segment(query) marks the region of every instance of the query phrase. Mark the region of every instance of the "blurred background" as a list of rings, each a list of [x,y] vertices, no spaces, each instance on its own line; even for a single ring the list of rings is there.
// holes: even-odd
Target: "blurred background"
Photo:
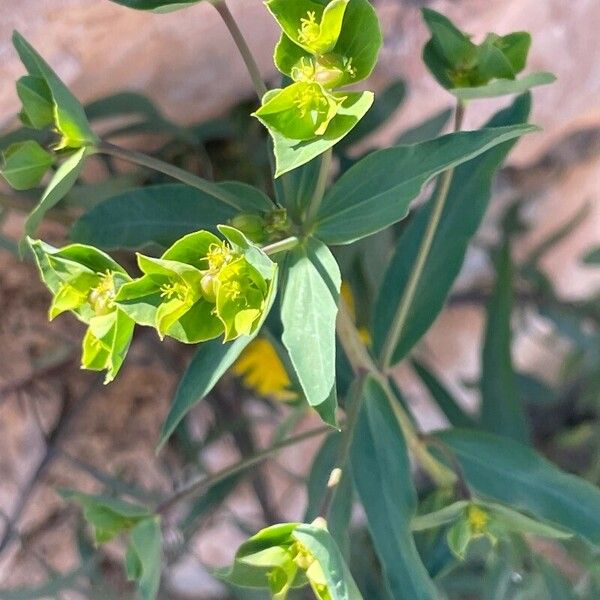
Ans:
[[[487,32],[530,31],[534,39],[527,70],[552,71],[559,78],[555,84],[534,90],[532,121],[544,130],[520,141],[500,175],[490,212],[469,254],[449,304],[419,347],[420,355],[462,405],[475,411],[478,397],[471,384],[479,378],[486,295],[494,278],[489,255],[503,228],[512,227],[514,262],[522,267],[517,280],[513,354],[527,400],[536,442],[566,469],[600,481],[600,429],[596,415],[600,407],[600,268],[592,253],[600,244],[600,5],[597,0],[456,0],[450,1],[376,0],[386,43],[369,89],[392,90],[400,105],[374,133],[360,140],[350,154],[388,143],[452,105],[452,99],[426,72],[419,55],[427,38],[418,7],[430,5],[479,38]],[[72,574],[76,583],[84,547],[76,509],[67,507],[53,489],[64,486],[93,491],[122,485],[164,493],[200,470],[211,470],[252,452],[277,434],[273,426],[295,411],[277,401],[263,402],[235,376],[227,381],[188,420],[186,433],[157,458],[153,448],[176,383],[190,350],[143,335],[138,336],[121,376],[105,389],[97,377],[78,371],[79,324],[65,316],[50,326],[46,319],[48,296],[31,264],[19,260],[13,250],[32,198],[14,197],[3,187],[0,244],[0,588],[41,585],[58,572]],[[16,28],[32,43],[85,104],[122,91],[143,93],[155,104],[143,119],[124,113],[102,124],[125,144],[154,152],[206,175],[252,180],[264,165],[243,162],[264,141],[246,115],[255,107],[251,83],[234,46],[212,6],[203,3],[183,11],[160,16],[128,10],[104,0],[22,0],[18,4],[0,3],[0,127],[11,131],[19,105],[13,84],[23,71],[9,38]],[[197,508],[185,552],[174,552],[165,585],[169,598],[224,598],[228,595],[208,573],[207,567],[226,564],[247,533],[270,521],[301,518],[306,501],[303,483],[319,440],[289,450]],[[92,166],[67,206],[51,214],[41,233],[45,240],[62,244],[80,203],[92,203],[135,184],[146,183],[148,175],[113,164]],[[266,81],[277,83],[271,53],[278,32],[260,0],[232,0],[228,3],[258,60]],[[427,401],[427,391],[409,368],[400,367],[397,381],[425,428],[442,426],[445,418]],[[94,598],[129,597],[118,564],[121,547],[107,549]],[[477,102],[469,107],[465,128],[477,128],[507,100]],[[92,597],[75,583],[58,594],[66,598]],[[562,560],[565,575],[576,579],[579,566]],[[311,428],[311,418],[301,416],[298,428]],[[540,284],[539,273],[547,277],[552,293]],[[173,548],[179,548],[181,532],[173,532]],[[212,509],[223,498],[229,498],[217,512]]]

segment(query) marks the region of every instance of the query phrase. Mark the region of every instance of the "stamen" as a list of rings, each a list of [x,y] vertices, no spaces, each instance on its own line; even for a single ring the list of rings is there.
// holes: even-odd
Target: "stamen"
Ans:
[[[300,19],[301,26],[298,30],[298,39],[300,43],[308,45],[318,39],[320,32],[320,26],[316,21],[316,15],[315,11],[308,11],[307,17]]]

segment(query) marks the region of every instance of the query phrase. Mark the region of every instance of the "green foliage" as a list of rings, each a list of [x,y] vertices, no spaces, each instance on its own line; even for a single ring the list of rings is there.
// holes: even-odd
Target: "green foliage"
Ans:
[[[515,201],[502,220],[502,244],[484,243],[479,250],[496,263],[494,286],[470,289],[465,300],[488,306],[478,389],[482,398],[480,418],[465,412],[451,391],[459,389],[421,347],[411,367],[450,424],[449,431],[421,434],[403,379],[395,380],[389,368],[406,359],[443,309],[488,206],[494,177],[519,138],[537,129],[528,123],[532,97],[525,93],[476,131],[458,131],[467,100],[522,92],[553,79],[548,73],[522,74],[531,41],[528,33],[490,34],[478,45],[437,12],[423,11],[431,36],[423,55],[428,68],[457,101],[456,131],[440,136],[452,112],[445,110],[397,136],[395,147],[370,151],[369,134],[384,127],[406,95],[404,83],[396,81],[379,95],[347,89],[371,75],[382,43],[377,15],[368,0],[269,0],[266,5],[282,31],[273,58],[284,79],[280,88],[267,91],[253,116],[248,103],[213,121],[184,126],[171,121],[147,97],[126,91],[94,102],[84,109],[34,49],[16,33],[15,45],[28,73],[17,82],[23,127],[2,137],[3,176],[18,192],[36,188],[56,164],[56,169],[25,225],[31,236],[46,216],[68,225],[73,243],[60,248],[27,238],[41,277],[51,293],[50,319],[68,311],[86,325],[81,364],[114,379],[123,363],[137,324],[194,347],[159,435],[159,450],[169,442],[181,472],[195,474],[169,495],[146,491],[96,468],[83,468],[107,489],[97,496],[68,491],[63,496],[79,504],[98,544],[123,541],[125,572],[144,600],[158,597],[163,563],[162,519],[178,544],[169,544],[167,555],[175,561],[200,530],[198,526],[232,494],[252,466],[316,434],[324,436],[306,482],[308,501],[303,522],[266,526],[241,545],[231,568],[217,572],[239,598],[295,598],[308,592],[322,600],[386,600],[454,598],[595,598],[600,587],[599,488],[543,459],[532,447],[540,439],[551,452],[563,447],[584,458],[577,471],[596,483],[599,479],[597,422],[600,365],[597,298],[562,301],[539,265],[543,255],[585,217],[584,211],[535,247],[521,264],[510,256],[510,243],[526,228]],[[510,355],[516,302],[545,319],[553,334],[570,343],[570,357],[560,385],[543,381],[534,373],[516,373]],[[80,543],[82,566],[33,590],[0,591],[2,597],[32,597],[73,591],[91,597],[116,597],[120,592],[103,580],[92,544]],[[530,536],[549,537],[587,573],[576,590],[527,543]],[[162,139],[150,156],[101,141],[90,127],[102,121],[105,139],[151,133]],[[241,460],[218,472],[205,469],[204,449],[227,438],[238,446]],[[115,0],[133,9],[164,12],[196,4],[190,0]],[[218,7],[259,89],[263,89],[246,46],[223,5]],[[77,184],[87,158],[93,154],[109,176],[106,182]],[[251,480],[268,525],[276,519],[259,470]],[[201,429],[185,420],[190,410],[206,397],[213,415]],[[556,438],[553,428],[575,396],[578,407],[568,415],[578,422]],[[28,211],[35,204],[32,192],[10,195],[9,209]],[[312,409],[329,427],[291,432]],[[255,433],[261,413],[277,425],[269,443]],[[401,224],[427,184],[440,175],[432,196]],[[139,250],[135,277],[102,250],[123,251],[118,260],[134,273],[132,250]],[[257,523],[236,514],[235,525],[249,536]],[[128,160],[144,169],[122,173],[113,158]],[[366,526],[352,519],[357,497],[365,510]],[[154,509],[112,497],[114,492],[153,503]],[[598,264],[596,248],[581,258],[589,269]],[[551,401],[556,409],[549,419],[535,418]],[[214,389],[229,372],[242,376]],[[269,145],[273,145],[275,164],[270,166]],[[250,371],[240,367],[252,356]]]
[[[215,234],[217,225],[228,222],[236,213],[234,209],[223,204],[214,203],[213,198],[193,188],[179,184],[168,184],[129,190],[103,201],[84,214],[71,228],[70,236],[74,241],[93,245],[106,250],[119,249],[139,249],[154,244],[165,248],[170,246],[183,236],[203,228]]]
[[[362,598],[337,546],[322,523],[317,521],[311,524],[288,523],[269,527],[255,534],[238,549],[232,568],[221,573],[221,577],[228,582],[244,587],[268,589],[275,600],[284,600],[291,589],[310,585],[316,597],[322,600],[361,600]]]
[[[155,515],[146,507],[129,503],[118,498],[90,495],[72,490],[64,490],[60,493],[66,500],[74,502],[82,507],[84,519],[94,529],[94,537],[97,544],[103,544],[122,534],[129,538],[125,560],[125,569],[128,580],[137,582],[139,593],[142,600],[154,600],[157,595],[160,583],[162,560],[162,535],[159,517]]]
[[[438,229],[434,238],[416,294],[417,301],[409,309],[407,324],[398,341],[393,356],[394,364],[402,359],[430,327],[442,309],[452,286],[462,266],[469,242],[478,229],[485,214],[490,199],[493,177],[517,140],[512,140],[499,145],[460,167],[455,171]],[[382,346],[407,283],[411,267],[418,253],[420,243],[433,209],[432,202],[428,201],[416,214],[399,239],[380,290],[374,313],[373,326],[374,347],[378,351]],[[510,107],[499,112],[487,125],[490,129],[526,122],[529,116],[531,101],[529,95],[517,98]],[[464,208],[468,202],[468,211]]]
[[[536,130],[529,125],[514,125],[506,127],[488,128],[470,132],[453,133],[412,146],[399,146],[374,152],[366,157],[344,174],[326,194],[318,214],[315,235],[328,244],[347,244],[372,234],[406,217],[412,200],[419,194],[426,183],[437,174],[472,159],[497,145]]]
[[[97,143],[98,138],[91,130],[86,116],[82,106],[49,66],[33,48],[19,33],[15,32],[13,36],[13,43],[29,75],[20,81],[18,92],[23,104],[23,109],[21,116],[25,125],[38,129],[53,125],[61,137],[57,149],[79,148]]]
[[[83,169],[86,159],[92,152],[88,147],[82,147],[67,158],[55,172],[39,201],[26,220],[25,231],[26,235],[34,235],[48,210],[57,205],[71,190],[76,183]]]
[[[119,291],[115,300],[120,309],[138,324],[155,327],[161,339],[167,335],[185,343],[196,343],[213,339],[223,334],[225,342],[253,334],[262,321],[275,285],[276,265],[236,229],[221,226],[220,230],[228,239],[224,241],[208,231],[200,231],[184,236],[165,251],[159,259],[138,254],[138,265],[143,274],[141,278],[124,285]]]
[[[528,426],[522,401],[519,395],[518,383],[512,362],[511,342],[512,338],[511,321],[513,297],[513,268],[509,241],[505,240],[498,254],[496,267],[497,271],[496,285],[487,308],[487,322],[482,354],[481,391],[481,421],[483,426],[491,432],[510,437],[525,444],[529,438]]]
[[[35,241],[28,238],[29,245],[34,255],[41,277],[53,296],[52,303],[49,310],[49,318],[52,319],[66,311],[72,312],[77,318],[89,326],[83,339],[82,368],[100,371],[106,370],[105,384],[112,381],[122,366],[133,335],[134,323],[115,303],[115,298],[121,287],[132,280],[124,269],[107,255],[93,247],[76,244],[57,249],[41,241]]]
[[[288,258],[282,292],[281,315],[283,326],[282,340],[287,350],[307,400],[309,404],[315,408],[328,423],[335,424],[335,409],[337,405],[337,396],[335,386],[335,326],[341,278],[338,265],[327,247],[317,240],[309,239],[305,244],[293,250]],[[306,341],[310,339],[310,351],[307,352]]]
[[[411,480],[410,465],[405,439],[391,403],[398,401],[390,398],[379,382],[369,377],[365,382],[363,390],[364,398],[363,407],[358,423],[351,454],[354,481],[366,514],[373,542],[384,571],[387,593],[393,598],[400,600],[433,600],[438,597],[438,593],[418,554],[411,531],[411,522],[417,509],[417,496]]]
[[[600,521],[597,510],[600,500],[600,492],[598,488],[579,478],[563,472],[529,448],[507,438],[476,431],[456,429],[438,434],[439,438],[452,450],[461,466],[469,485],[480,497],[491,499],[532,515],[536,518],[578,535],[595,545],[600,545]]]
[[[423,9],[423,17],[432,37],[424,48],[423,55],[424,62],[432,74],[441,85],[452,92],[461,101],[473,99],[523,93],[532,87],[551,83],[556,79],[550,73],[534,73],[517,81],[516,76],[525,68],[532,37],[526,32],[517,32],[502,36],[492,33],[488,34],[482,43],[478,45],[471,41],[470,36],[462,32],[443,15],[430,9]]]
[[[276,177],[302,165],[324,152],[344,137],[362,118],[373,102],[373,94],[369,92],[335,92],[338,88],[361,81],[370,74],[376,62],[382,40],[377,17],[368,0],[304,0],[292,3],[281,0],[269,0],[266,5],[282,29],[282,35],[276,47],[274,59],[278,69],[293,81],[284,89],[270,91],[263,97],[261,107],[253,114],[267,127],[273,138],[277,166]]]
[[[40,183],[48,169],[52,166],[54,159],[52,155],[39,145],[36,141],[28,140],[28,141],[16,143],[8,147],[3,154],[3,166],[1,170],[2,175],[6,180],[10,186],[17,190],[24,190],[36,187]]]

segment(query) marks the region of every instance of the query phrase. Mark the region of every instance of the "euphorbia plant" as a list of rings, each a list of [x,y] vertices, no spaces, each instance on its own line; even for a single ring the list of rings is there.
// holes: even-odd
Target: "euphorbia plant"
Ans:
[[[152,157],[102,141],[93,131],[83,108],[31,46],[16,33],[15,45],[29,74],[18,82],[24,124],[38,135],[6,151],[4,177],[17,188],[34,187],[55,162],[61,162],[27,223],[27,234],[33,235],[44,213],[69,193],[88,157],[102,154],[126,159],[184,183],[125,192],[151,217],[181,194],[193,194],[192,207],[203,206],[202,214],[184,226],[160,214],[160,235],[129,227],[118,240],[92,243],[101,221],[118,222],[124,204],[109,199],[90,209],[71,229],[76,242],[59,249],[28,238],[43,279],[53,295],[50,317],[69,311],[89,326],[83,342],[83,367],[107,371],[107,381],[114,378],[122,364],[136,324],[198,348],[178,388],[158,442],[161,448],[189,413],[242,356],[235,369],[265,397],[287,400],[321,416],[325,426],[276,441],[272,446],[226,470],[189,483],[151,507],[70,492],[66,496],[81,504],[100,544],[122,533],[130,538],[125,567],[145,599],[156,596],[161,576],[161,522],[176,528],[180,505],[282,449],[315,435],[328,436],[313,470],[310,505],[304,522],[270,524],[241,545],[232,567],[215,573],[231,585],[263,589],[279,600],[308,585],[317,598],[340,600],[374,597],[364,581],[355,581],[348,566],[345,541],[356,490],[363,506],[378,564],[377,597],[405,599],[442,597],[435,576],[455,568],[475,539],[486,538],[496,546],[528,534],[563,539],[575,534],[594,546],[600,544],[600,528],[572,514],[573,501],[584,514],[596,511],[600,495],[594,487],[566,474],[534,453],[508,408],[495,420],[484,407],[479,421],[455,409],[446,413],[465,427],[426,436],[419,432],[392,375],[392,368],[410,355],[441,309],[489,201],[492,178],[518,138],[536,129],[527,123],[531,101],[527,88],[551,81],[547,73],[516,78],[525,69],[530,40],[528,33],[490,34],[478,45],[439,13],[423,11],[431,36],[422,56],[433,75],[456,99],[454,132],[372,152],[345,170],[344,160],[334,169],[334,146],[352,131],[373,104],[374,94],[346,89],[366,79],[375,65],[382,40],[376,12],[367,0],[268,0],[266,7],[282,30],[273,58],[284,79],[282,86],[267,91],[241,33],[223,1],[213,3],[232,33],[259,96],[253,113],[269,131],[273,182],[262,190],[242,182],[214,182]],[[396,249],[380,281],[370,321],[351,308],[352,293],[341,294],[342,275],[332,247],[355,244],[405,219],[414,199],[438,176],[435,191],[394,242]],[[480,130],[460,131],[467,102],[475,98],[522,93]],[[443,569],[436,570],[415,540],[414,532],[443,532]],[[186,8],[193,1],[123,0],[116,2],[137,9],[161,12]],[[437,492],[420,505],[410,467],[409,452]],[[139,248],[136,274],[126,272],[104,250]],[[510,367],[508,338],[490,334],[485,347]],[[445,403],[440,384],[417,362],[414,369]],[[507,242],[497,261],[498,278],[509,276]],[[259,384],[265,363],[276,388]],[[505,307],[500,287],[492,306]],[[509,328],[506,309],[499,323]]]

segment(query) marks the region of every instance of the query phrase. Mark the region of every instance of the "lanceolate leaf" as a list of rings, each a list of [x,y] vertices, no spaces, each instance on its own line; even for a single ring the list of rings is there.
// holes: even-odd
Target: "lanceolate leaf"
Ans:
[[[367,515],[368,524],[376,551],[382,564],[390,597],[394,600],[436,600],[439,595],[422,562],[415,545],[411,530],[411,523],[416,511],[417,499],[411,478],[411,469],[404,437],[384,391],[379,383],[368,377],[365,383],[363,407],[354,437],[351,453],[352,468],[356,487]]]
[[[102,202],[83,215],[74,225],[70,233],[71,239],[105,249],[114,249],[118,248],[139,249],[152,243],[167,247],[183,236],[194,231],[205,229],[216,233],[216,225],[228,222],[236,213],[235,209],[219,202],[197,189],[178,184],[170,184],[140,188],[124,192]]]
[[[453,451],[464,472],[469,485],[479,497],[492,499],[576,534],[600,547],[600,489],[582,479],[564,472],[531,449],[507,438],[477,431],[455,429],[438,434],[439,438]]]
[[[393,356],[394,363],[400,361],[429,328],[441,310],[453,283],[462,266],[468,244],[478,228],[489,203],[493,176],[515,143],[513,140],[500,145],[456,170],[437,232],[415,297],[417,301],[410,308],[407,323]],[[402,234],[382,285],[374,314],[373,333],[375,350],[380,350],[405,287],[432,209],[431,203],[427,203],[418,212]],[[530,109],[530,95],[517,98],[511,107],[498,113],[489,123],[489,127],[498,127],[526,122]]]
[[[162,558],[162,535],[159,519],[155,517],[143,520],[132,529],[126,559],[127,574],[129,579],[137,581],[138,589],[142,600],[155,600],[159,590],[161,574]]]
[[[30,214],[27,219],[25,225],[25,233],[33,236],[47,211],[54,207],[71,189],[75,184],[83,168],[85,161],[91,150],[86,147],[82,147],[69,157],[57,170],[37,205]]]
[[[509,242],[504,242],[497,259],[497,280],[487,310],[487,323],[482,355],[481,392],[481,415],[482,425],[489,431],[512,438],[523,443],[527,442],[529,437],[527,423],[511,356],[511,325],[513,276]]]
[[[242,351],[255,336],[243,336],[231,343],[225,344],[219,339],[209,341],[201,344],[179,383],[170,409],[162,428],[158,445],[158,450],[163,446],[187,413],[201,400],[208,394],[223,375],[228,370],[238,357]]]
[[[546,72],[536,72],[515,80],[505,79],[500,79],[483,86],[468,88],[456,88],[449,91],[458,99],[464,102],[469,100],[481,98],[488,98],[506,95],[521,94],[534,87],[551,84],[557,79],[553,74]]]
[[[282,340],[289,353],[290,358],[309,404],[314,407],[318,407],[333,416],[335,403],[335,327],[341,278],[338,265],[328,248],[318,240],[308,239],[305,243],[291,252],[288,261],[281,307],[281,317],[284,329]],[[320,406],[326,402],[328,406]]]
[[[449,134],[436,139],[411,146],[399,146],[374,152],[363,159],[343,175],[325,196],[319,215],[315,235],[329,244],[346,244],[372,234],[406,217],[411,202],[431,178],[443,171],[467,161],[498,145],[535,130],[531,125],[515,125],[508,127],[492,127],[474,131]]]

